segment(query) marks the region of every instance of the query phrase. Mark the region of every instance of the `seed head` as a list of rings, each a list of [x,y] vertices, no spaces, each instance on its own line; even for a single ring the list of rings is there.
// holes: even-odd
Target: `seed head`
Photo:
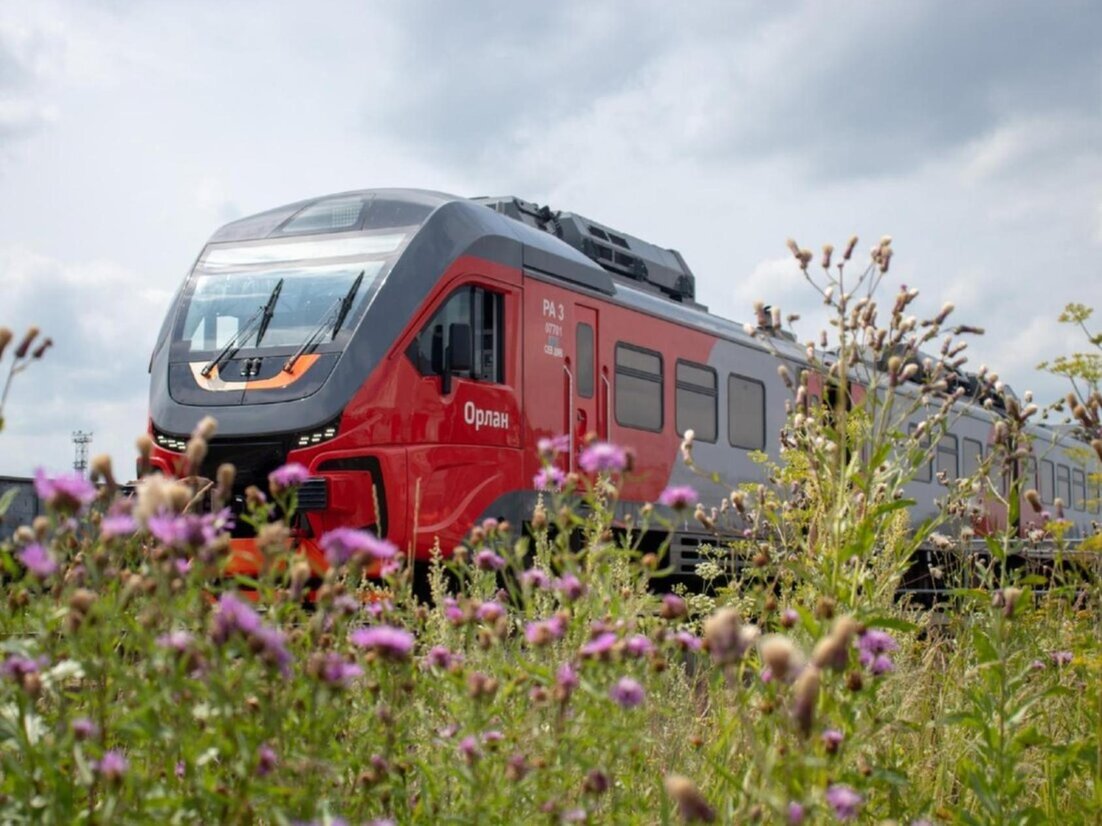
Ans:
[[[794,685],[791,712],[792,717],[802,735],[806,738],[810,733],[814,719],[821,679],[821,673],[818,667],[811,665],[803,670]]]
[[[34,340],[38,335],[40,331],[37,326],[31,326],[27,331],[17,347],[14,354],[16,359],[21,359],[26,356]]]
[[[666,791],[676,804],[681,818],[688,823],[700,822],[711,823],[716,820],[716,813],[693,782],[683,775],[674,774],[668,776],[665,781]]]

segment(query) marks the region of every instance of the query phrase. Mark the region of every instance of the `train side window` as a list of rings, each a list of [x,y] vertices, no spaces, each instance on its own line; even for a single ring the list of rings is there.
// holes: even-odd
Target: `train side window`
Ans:
[[[616,369],[615,382],[615,412],[617,423],[623,426],[646,430],[661,431],[663,427],[663,361],[659,353],[629,344],[617,343],[615,354]]]
[[[584,323],[578,323],[576,330],[577,393],[581,398],[592,398],[594,393],[594,331],[591,325]]]
[[[406,353],[423,376],[441,375],[440,355],[445,345],[445,336],[452,324],[468,324],[472,332],[472,363],[470,371],[454,372],[456,376],[489,382],[504,383],[503,295],[479,287],[468,286],[458,289],[449,296],[410,344]]]
[[[969,477],[973,476],[978,470],[983,461],[983,445],[977,440],[966,437],[962,441],[962,475]]]
[[[1099,514],[1102,510],[1102,482],[1096,481],[1090,484],[1090,500],[1088,504],[1090,512],[1094,514]]]
[[[938,474],[944,473],[946,483],[956,480],[958,476],[958,441],[955,434],[944,434],[939,440],[937,450],[937,470]]]
[[[1084,471],[1080,469],[1074,469],[1072,472],[1072,495],[1071,502],[1074,509],[1080,511],[1086,511],[1086,481]]]
[[[1056,468],[1056,496],[1061,499],[1065,506],[1070,506],[1071,502],[1071,490],[1070,471],[1067,466],[1060,464]]]
[[[933,467],[934,461],[931,457],[930,460],[925,462],[916,469],[913,481],[928,483],[933,481]],[[918,443],[918,447],[925,453],[929,451],[930,445],[930,440],[928,435],[921,437]],[[909,433],[914,434],[917,429],[916,423],[909,426]]]
[[[696,439],[706,442],[716,442],[718,413],[717,413],[718,379],[716,371],[709,367],[679,360],[676,365],[676,426],[678,435],[682,435],[691,428]]]
[[[752,450],[763,450],[765,445],[765,389],[763,382],[729,373],[728,380],[728,440],[732,446]]]
[[[1050,460],[1042,459],[1040,463],[1039,484],[1039,494],[1043,503],[1051,505],[1053,503],[1055,487],[1054,465]]]

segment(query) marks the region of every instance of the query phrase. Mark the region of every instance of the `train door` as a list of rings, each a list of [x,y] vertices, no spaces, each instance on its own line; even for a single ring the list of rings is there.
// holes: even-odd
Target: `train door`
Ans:
[[[572,433],[575,457],[590,436],[604,440],[608,435],[608,420],[607,413],[609,383],[606,369],[603,373],[599,357],[600,350],[598,343],[599,329],[597,308],[575,303],[573,316],[575,321],[573,334],[572,373],[571,377],[573,388],[571,402],[567,408],[570,419],[568,433]]]

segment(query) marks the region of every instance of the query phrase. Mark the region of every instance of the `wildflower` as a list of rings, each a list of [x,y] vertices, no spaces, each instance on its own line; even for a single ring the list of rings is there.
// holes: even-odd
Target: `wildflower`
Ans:
[[[112,749],[105,752],[96,765],[98,772],[107,780],[113,782],[120,781],[129,769],[129,763],[127,759],[120,751]]]
[[[665,777],[665,787],[667,792],[677,805],[680,816],[686,822],[701,822],[710,823],[715,821],[716,813],[693,782],[685,776],[675,774]]]
[[[716,663],[723,665],[737,662],[745,651],[742,646],[740,630],[741,623],[736,610],[728,606],[719,610],[704,622],[703,637],[709,652]]]
[[[333,567],[338,567],[352,561],[359,563],[392,559],[397,553],[397,548],[391,543],[368,532],[351,528],[336,528],[324,534],[318,543],[325,554],[327,563]]]
[[[268,476],[269,486],[274,495],[291,488],[297,488],[307,481],[309,477],[309,470],[302,464],[293,462],[285,464],[273,471]]]
[[[661,618],[669,620],[684,617],[687,613],[687,606],[685,602],[681,597],[674,594],[665,594],[662,599],[662,603],[659,611]]]
[[[504,738],[503,733],[498,730],[490,730],[483,733],[482,738],[483,743],[492,745],[501,742]]]
[[[256,775],[259,777],[264,777],[270,774],[276,767],[278,763],[278,759],[276,753],[268,744],[264,743],[258,747],[257,752]]]
[[[348,662],[338,653],[331,651],[315,654],[311,659],[309,669],[311,673],[323,683],[333,688],[342,689],[348,688],[354,680],[363,675],[363,669],[357,664]]]
[[[71,723],[71,728],[76,739],[80,741],[92,739],[98,732],[98,728],[92,720],[86,717],[81,717],[74,719]]]
[[[18,682],[27,676],[38,673],[42,667],[49,663],[45,657],[34,659],[13,653],[0,666],[0,672],[6,677]]]
[[[679,631],[674,633],[671,637],[683,650],[698,651],[703,647],[703,641],[698,637],[686,631]]]
[[[843,821],[852,819],[858,815],[860,808],[864,801],[862,797],[854,790],[846,785],[838,784],[833,784],[826,790],[826,800],[833,810],[836,818]]]
[[[522,780],[528,773],[529,769],[527,761],[523,754],[517,753],[510,756],[506,763],[505,774],[506,778],[514,782]]]
[[[805,668],[794,684],[791,714],[801,733],[806,737],[810,732],[814,717],[815,708],[817,704],[821,677],[821,673],[818,667],[813,665]]]
[[[290,665],[293,658],[286,646],[286,637],[282,631],[262,625],[250,638],[250,643],[256,647],[264,660],[271,665],[275,666],[285,675],[290,674]]]
[[[155,641],[157,646],[180,653],[185,652],[192,643],[194,638],[192,634],[184,630],[175,630],[160,636]]]
[[[698,500],[698,493],[690,486],[685,485],[683,486],[671,486],[662,491],[658,500],[659,504],[680,512],[696,504]]]
[[[96,497],[96,486],[78,473],[60,475],[51,479],[46,474],[43,468],[38,468],[35,474],[34,485],[37,496],[46,503],[48,507],[59,512],[69,514],[79,512]]]
[[[538,471],[533,478],[533,485],[538,490],[542,490],[561,491],[564,486],[566,479],[566,475],[564,471],[557,467],[551,466],[547,466]]]
[[[174,773],[177,779],[183,779],[185,775],[186,771],[186,763],[182,760],[178,760],[174,768]]]
[[[594,769],[587,774],[584,786],[585,791],[597,795],[605,793],[610,788],[610,781],[608,775],[599,770]]]
[[[826,750],[829,754],[834,754],[838,749],[844,739],[844,735],[840,730],[831,728],[826,730],[822,733],[821,738],[825,746]]]
[[[163,510],[148,518],[146,524],[151,534],[165,546],[179,550],[210,545],[223,533],[233,527],[232,513],[227,507],[220,511],[201,515],[195,514],[185,514],[175,515],[171,511]]]
[[[782,681],[787,681],[795,676],[802,665],[801,658],[795,645],[788,637],[777,634],[772,634],[762,638],[759,648],[762,659],[772,676]]]
[[[588,815],[585,809],[580,807],[576,807],[562,812],[561,819],[561,823],[585,823],[588,819]]]
[[[492,623],[501,617],[505,615],[505,610],[500,604],[492,600],[481,603],[476,611],[476,615],[480,620]]]
[[[506,563],[504,559],[493,551],[488,549],[481,549],[475,555],[474,560],[475,566],[481,570],[488,571],[495,571],[503,569]]]
[[[137,522],[131,514],[116,503],[102,519],[100,525],[100,533],[102,538],[111,539],[123,536],[128,536],[136,532],[138,527]],[[127,500],[118,500],[122,502]]]
[[[805,808],[801,803],[794,801],[789,803],[787,810],[787,821],[790,826],[798,826],[803,823],[805,816]]]
[[[468,735],[460,740],[457,746],[457,750],[467,763],[471,764],[477,761],[481,756],[476,739],[472,736]]]
[[[642,703],[645,696],[643,687],[633,678],[624,676],[620,678],[609,690],[609,696],[624,709],[630,709],[636,707]]]
[[[576,670],[572,664],[568,662],[560,666],[556,673],[556,686],[557,694],[562,701],[567,700],[579,684],[579,678]]]
[[[799,614],[795,609],[787,608],[782,612],[780,624],[786,629],[794,627],[799,620]]]
[[[540,438],[537,442],[537,449],[541,457],[545,459],[552,459],[555,455],[566,452],[569,449],[570,439],[569,435],[560,435],[550,438]]]
[[[565,631],[565,621],[557,615],[545,620],[538,620],[527,624],[525,628],[525,637],[529,644],[540,646],[545,645],[555,640],[561,639]]]
[[[1065,666],[1071,664],[1073,657],[1073,652],[1064,650],[1062,651],[1055,651],[1051,653],[1051,657],[1054,663],[1058,666]]]
[[[655,650],[655,646],[649,638],[641,634],[636,634],[626,638],[624,648],[625,652],[632,656],[637,658],[647,656]]]
[[[1004,616],[1008,618],[1013,616],[1017,604],[1023,592],[1020,588],[1008,587],[999,590],[993,595],[992,602],[992,606],[1002,608]]]
[[[555,588],[566,600],[571,602],[575,601],[585,594],[586,589],[583,583],[573,574],[569,573],[555,581]]]
[[[898,643],[886,632],[875,629],[868,629],[859,635],[857,639],[858,648],[862,651],[874,654],[887,653],[898,649]]]
[[[580,654],[584,657],[603,657],[611,651],[617,640],[617,635],[612,632],[602,632],[581,647]]]
[[[454,653],[447,648],[439,645],[433,647],[426,656],[425,661],[430,667],[445,670],[451,669],[452,665],[462,661],[462,655]]]
[[[238,632],[246,636],[254,635],[262,625],[259,615],[250,607],[233,594],[228,592],[221,595],[212,622],[211,638],[217,644],[225,643],[233,633]]]
[[[594,442],[582,452],[579,458],[579,465],[586,473],[613,472],[621,472],[627,468],[627,455],[625,449],[607,442]]]
[[[384,625],[355,629],[348,637],[352,643],[359,647],[373,650],[387,658],[395,660],[404,660],[410,655],[414,642],[414,636],[403,629],[396,628]]]
[[[544,589],[550,586],[550,579],[546,572],[537,568],[534,568],[523,571],[519,577],[523,585],[535,589]]]
[[[830,668],[836,671],[844,671],[849,659],[849,646],[857,627],[856,622],[850,617],[844,616],[838,618],[834,623],[829,634],[818,642],[812,652],[812,663],[819,668]]]
[[[894,670],[894,665],[891,659],[886,655],[876,655],[868,665],[869,671],[875,676],[880,676]]]
[[[39,579],[45,579],[51,575],[57,570],[58,564],[48,549],[38,543],[34,543],[25,547],[18,552],[17,557],[32,575]]]

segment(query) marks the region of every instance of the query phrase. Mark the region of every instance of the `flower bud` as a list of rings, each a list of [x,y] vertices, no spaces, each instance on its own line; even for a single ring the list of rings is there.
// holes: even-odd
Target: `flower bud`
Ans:
[[[12,331],[8,328],[0,325],[0,358],[2,358],[7,346],[11,341],[13,337]]]
[[[17,347],[14,354],[15,359],[21,359],[25,357],[34,340],[38,335],[40,331],[37,326],[31,326],[27,331]]]
[[[791,714],[801,734],[805,737],[809,736],[814,720],[814,715],[817,703],[821,679],[821,671],[813,665],[804,669],[794,684]]]
[[[697,822],[712,823],[716,818],[716,813],[693,782],[685,776],[674,774],[668,776],[665,780],[666,791],[676,804],[680,815],[683,820],[690,823]]]

